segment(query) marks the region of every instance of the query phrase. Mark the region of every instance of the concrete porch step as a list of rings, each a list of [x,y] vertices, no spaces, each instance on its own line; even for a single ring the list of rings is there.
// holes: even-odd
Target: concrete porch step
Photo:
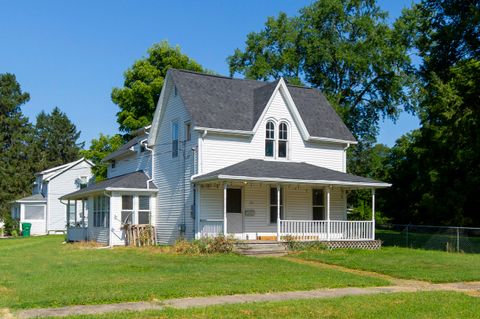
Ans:
[[[243,255],[250,256],[281,256],[287,254],[287,250],[286,246],[282,243],[277,242],[273,241],[253,241],[251,242],[243,242],[237,243],[237,252]]]

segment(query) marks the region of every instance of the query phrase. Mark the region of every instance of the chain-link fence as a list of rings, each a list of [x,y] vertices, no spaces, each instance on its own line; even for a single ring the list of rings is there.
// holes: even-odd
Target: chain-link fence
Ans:
[[[394,246],[414,248],[419,248],[433,250],[439,250],[451,252],[480,253],[480,228],[452,227],[438,226],[389,224],[387,225],[376,225],[376,238],[383,241],[383,246]]]

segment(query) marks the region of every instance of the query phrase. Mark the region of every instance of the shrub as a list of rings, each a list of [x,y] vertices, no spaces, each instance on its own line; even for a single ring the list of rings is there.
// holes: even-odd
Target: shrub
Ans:
[[[181,254],[192,255],[199,254],[200,250],[199,246],[195,243],[194,242],[190,242],[184,239],[179,239],[181,240],[176,241],[172,248],[175,253]]]
[[[286,245],[290,251],[319,251],[328,249],[328,247],[323,243],[318,241],[314,241],[304,242],[296,240],[294,237],[290,236],[287,236],[283,237],[283,241],[284,240]]]
[[[231,253],[235,250],[235,241],[232,237],[218,236],[216,237],[207,237],[192,241],[188,241],[184,239],[179,240],[172,246],[172,250],[174,253],[191,255],[200,254]]]
[[[194,241],[199,247],[202,253],[210,254],[213,253],[230,253],[235,250],[235,246],[236,240],[232,237],[228,237],[222,235],[214,237],[207,237]]]
[[[4,219],[4,229],[5,235],[16,236],[20,233],[20,228],[19,221],[17,220],[12,218],[9,214],[5,214]]]

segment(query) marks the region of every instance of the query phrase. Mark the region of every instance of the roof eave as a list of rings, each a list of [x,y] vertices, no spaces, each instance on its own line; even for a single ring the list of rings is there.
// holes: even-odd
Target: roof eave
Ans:
[[[329,186],[346,186],[370,188],[387,188],[392,186],[392,184],[386,183],[353,182],[340,181],[330,180],[316,180],[294,179],[283,178],[265,177],[236,176],[234,175],[226,175],[218,174],[220,175],[208,176],[204,177],[198,176],[192,176],[192,182],[206,182],[218,180],[227,181],[227,180],[244,181],[251,181],[269,183],[280,183],[303,184],[313,184]]]
[[[348,140],[332,138],[322,137],[313,136],[309,136],[308,141],[319,142],[333,143],[348,144],[357,144],[359,143],[355,140]]]

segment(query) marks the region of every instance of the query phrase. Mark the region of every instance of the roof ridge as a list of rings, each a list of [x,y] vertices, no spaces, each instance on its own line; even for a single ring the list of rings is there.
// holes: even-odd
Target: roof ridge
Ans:
[[[270,84],[274,82],[279,80],[279,78],[274,80],[275,81],[265,81],[252,79],[244,78],[239,78],[231,77],[223,75],[216,74],[212,74],[201,72],[194,71],[182,69],[170,68],[169,70],[177,71],[180,72],[187,73],[204,76],[213,77],[230,80],[241,81],[246,81],[262,83],[266,84]]]

